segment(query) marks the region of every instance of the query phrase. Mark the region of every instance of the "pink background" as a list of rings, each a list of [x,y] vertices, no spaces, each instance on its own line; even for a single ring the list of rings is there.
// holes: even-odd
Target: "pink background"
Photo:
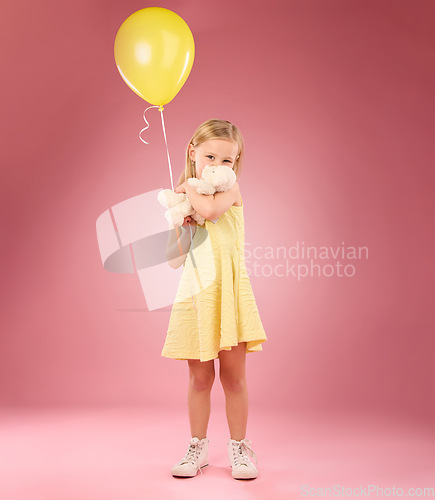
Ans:
[[[261,352],[246,355],[251,405],[277,409],[285,414],[337,412],[382,415],[431,424],[435,416],[433,306],[429,282],[433,264],[433,247],[429,239],[433,174],[433,97],[434,3],[429,1],[303,1],[261,2],[163,1],[158,3],[79,0],[73,3],[46,1],[20,5],[10,2],[2,7],[2,171],[1,198],[3,206],[0,384],[1,403],[4,407],[47,406],[141,405],[179,410],[186,420],[187,362],[161,357],[170,311],[164,310],[148,312],[137,276],[109,273],[102,268],[95,231],[96,218],[108,207],[141,193],[161,187],[171,187],[159,112],[155,108],[146,113],[151,127],[142,135],[149,145],[142,144],[137,135],[145,125],[141,114],[150,104],[140,99],[121,79],[112,54],[115,35],[122,22],[137,9],[153,6],[167,7],[181,16],[191,28],[196,44],[195,62],[187,82],[164,112],[174,175],[177,179],[183,167],[186,144],[198,125],[209,118],[231,120],[242,130],[246,145],[246,158],[240,185],[245,205],[246,248],[291,247],[298,242],[313,246],[367,246],[369,258],[355,261],[356,273],[353,277],[309,277],[251,276],[251,281],[268,339]],[[282,257],[258,263],[275,266],[286,262]],[[216,388],[215,404],[223,404],[223,392]]]

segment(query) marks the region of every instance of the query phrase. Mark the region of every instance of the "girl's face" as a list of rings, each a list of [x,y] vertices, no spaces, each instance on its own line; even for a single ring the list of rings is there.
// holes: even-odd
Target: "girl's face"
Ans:
[[[223,165],[233,168],[238,155],[238,146],[236,142],[227,140],[218,139],[214,139],[205,142],[195,147],[191,143],[189,146],[189,153],[192,160],[195,161],[196,173],[196,178],[201,178],[204,167],[208,165],[214,166]]]

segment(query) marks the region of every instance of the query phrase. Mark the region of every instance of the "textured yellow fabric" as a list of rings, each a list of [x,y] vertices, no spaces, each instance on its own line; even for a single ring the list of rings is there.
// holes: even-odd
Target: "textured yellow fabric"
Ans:
[[[214,223],[208,220],[202,226],[198,225],[188,254],[185,262],[170,317],[166,338],[161,355],[165,357],[182,360],[191,359],[206,361],[217,358],[220,350],[229,350],[240,342],[247,342],[246,352],[254,352],[263,350],[261,344],[267,340],[251,286],[245,263],[243,202],[239,207],[233,205]]]

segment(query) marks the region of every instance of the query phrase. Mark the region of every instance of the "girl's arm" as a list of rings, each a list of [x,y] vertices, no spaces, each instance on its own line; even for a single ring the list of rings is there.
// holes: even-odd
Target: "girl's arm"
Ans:
[[[200,194],[186,181],[177,187],[175,191],[180,190],[177,192],[184,192],[189,200],[189,201],[196,212],[206,219],[210,220],[210,214],[212,205],[213,195]]]
[[[206,195],[197,193],[194,187],[193,187],[186,181],[176,188],[175,192],[185,192],[193,208],[203,217],[208,220],[212,220],[219,217],[225,213],[234,203],[240,199],[239,185],[236,180],[234,185],[228,190],[223,192],[219,192],[212,195]]]
[[[170,266],[174,269],[176,269],[182,265],[186,259],[191,243],[191,237],[189,227],[185,228],[184,226],[176,226],[172,224],[169,224],[168,239],[166,251],[166,258]],[[196,231],[196,224],[192,225],[192,239]],[[178,231],[178,238],[177,235],[177,229]]]

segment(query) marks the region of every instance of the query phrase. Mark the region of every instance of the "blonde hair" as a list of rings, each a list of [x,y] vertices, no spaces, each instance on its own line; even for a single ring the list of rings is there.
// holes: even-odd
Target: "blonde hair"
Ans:
[[[197,128],[188,144],[186,152],[186,161],[185,168],[179,178],[177,186],[181,184],[189,178],[196,177],[196,171],[189,154],[189,145],[191,144],[195,147],[207,141],[217,139],[221,139],[235,142],[238,146],[238,151],[234,164],[233,169],[236,175],[237,181],[240,177],[244,156],[244,139],[239,129],[229,121],[216,119],[211,119],[204,122]]]

